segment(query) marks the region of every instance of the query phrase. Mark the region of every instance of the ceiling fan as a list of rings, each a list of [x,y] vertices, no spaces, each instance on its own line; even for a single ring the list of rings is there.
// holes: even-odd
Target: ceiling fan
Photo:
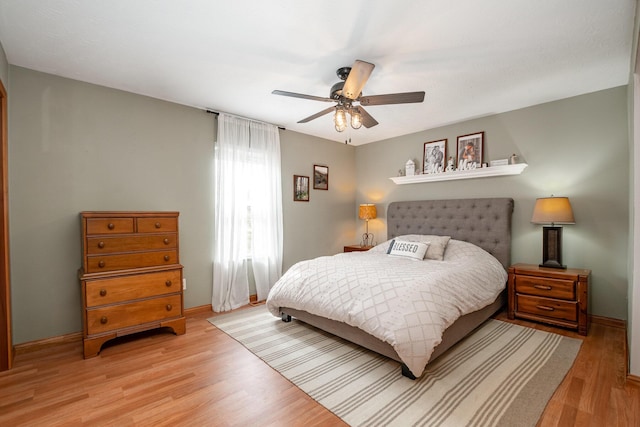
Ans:
[[[424,102],[425,91],[399,93],[367,96],[363,96],[362,90],[376,65],[356,59],[352,67],[341,67],[335,73],[342,80],[331,87],[329,98],[321,97],[278,90],[273,90],[273,94],[292,97],[327,102],[334,102],[338,104],[325,109],[301,120],[297,123],[305,123],[335,111],[334,119],[335,129],[339,132],[345,131],[347,124],[347,112],[351,117],[350,123],[353,129],[358,129],[363,125],[367,128],[373,127],[379,123],[362,107],[367,106]]]

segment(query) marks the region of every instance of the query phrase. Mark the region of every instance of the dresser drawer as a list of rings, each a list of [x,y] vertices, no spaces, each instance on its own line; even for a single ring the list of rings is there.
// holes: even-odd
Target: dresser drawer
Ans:
[[[515,279],[515,288],[517,293],[521,293],[557,299],[573,300],[576,298],[574,281],[568,280],[535,277],[531,276],[519,275]]]
[[[137,218],[137,232],[142,233],[174,232],[177,230],[177,218],[163,217],[150,217],[146,218]]]
[[[545,317],[573,322],[577,321],[578,317],[577,302],[573,301],[565,301],[526,295],[516,295],[516,312],[520,314],[525,313]]]
[[[123,270],[137,268],[178,264],[177,250],[168,250],[166,251],[158,251],[101,256],[97,255],[87,257],[87,273],[93,273],[118,270]]]
[[[116,305],[87,310],[87,331],[89,335],[96,334],[109,331],[162,320],[174,317],[180,317],[182,314],[182,302],[181,295],[168,296]]]
[[[134,218],[88,218],[86,221],[87,235],[112,234],[130,233],[134,232]]]
[[[172,249],[177,247],[177,234],[173,233],[153,235],[134,235],[123,237],[110,237],[105,236],[97,237],[91,237],[87,238],[87,243],[86,252],[90,255],[105,253],[130,252],[135,251],[163,249]]]
[[[103,305],[163,295],[173,293],[180,292],[181,288],[181,269],[161,272],[142,274],[105,279],[86,281],[85,294],[87,308]]]

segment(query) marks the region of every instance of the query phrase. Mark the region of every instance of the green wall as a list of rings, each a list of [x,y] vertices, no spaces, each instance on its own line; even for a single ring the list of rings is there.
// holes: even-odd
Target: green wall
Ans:
[[[82,330],[80,289],[76,274],[81,261],[79,212],[85,210],[174,210],[180,212],[180,256],[187,284],[185,308],[211,304],[213,217],[212,179],[213,147],[216,131],[216,117],[201,110],[17,67],[11,65],[11,95],[9,99],[9,196],[13,332],[14,344],[76,332]],[[283,179],[285,267],[303,258],[338,252],[342,244],[350,243],[355,223],[352,213],[355,197],[355,148],[281,130]],[[314,162],[330,166],[330,191],[312,191],[310,203],[303,204],[292,200],[292,174],[311,175]]]
[[[388,202],[400,200],[442,199],[477,197],[510,197],[514,199],[512,262],[540,263],[542,255],[542,227],[530,223],[535,198],[553,195],[570,197],[577,224],[564,226],[563,247],[563,261],[567,266],[591,269],[590,314],[620,319],[627,319],[627,257],[629,233],[629,152],[627,114],[627,90],[625,86],[468,121],[358,147],[356,151],[357,186],[357,203],[372,202],[377,204],[380,218],[369,223],[380,242],[386,236],[385,213]],[[485,161],[506,158],[514,152],[528,165],[522,175],[429,183],[395,185],[388,177],[396,176],[409,157],[421,163],[424,142],[448,138],[448,155],[455,153],[457,136],[485,131]]]
[[[478,119],[356,147],[281,130],[283,206],[284,214],[284,269],[303,259],[340,252],[344,244],[357,243],[365,225],[357,219],[357,204],[371,201],[378,205],[379,218],[369,224],[378,241],[386,239],[385,214],[387,203],[397,200],[505,196],[515,198],[512,261],[538,263],[541,257],[541,227],[529,223],[535,198],[552,194],[570,196],[578,223],[564,228],[564,261],[571,266],[593,269],[590,308],[592,314],[621,319],[627,319],[627,276],[629,177],[626,86]],[[78,211],[87,210],[180,210],[181,256],[187,280],[185,308],[211,304],[212,197],[211,192],[213,142],[216,134],[216,118],[204,111],[9,65],[11,79],[9,103],[9,191],[13,326],[14,344],[81,331],[80,294],[76,273],[81,261]],[[395,175],[409,157],[421,162],[424,142],[448,137],[448,153],[454,152],[456,136],[485,130],[485,159],[500,159],[515,153],[529,165],[520,176],[402,185],[396,185],[388,178]],[[312,176],[313,164],[329,165],[329,191],[311,190],[310,202],[293,202],[293,174]]]

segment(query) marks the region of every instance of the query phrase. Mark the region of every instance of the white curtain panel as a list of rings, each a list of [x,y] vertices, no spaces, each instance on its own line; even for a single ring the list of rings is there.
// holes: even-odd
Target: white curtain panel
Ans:
[[[214,250],[212,306],[215,312],[227,311],[245,305],[249,302],[249,287],[248,262],[252,262],[258,300],[266,299],[270,288],[281,275],[282,265],[282,209],[279,132],[276,126],[255,122],[221,113],[218,118],[218,135],[214,152],[214,234]],[[252,224],[250,241],[248,236],[250,219]]]

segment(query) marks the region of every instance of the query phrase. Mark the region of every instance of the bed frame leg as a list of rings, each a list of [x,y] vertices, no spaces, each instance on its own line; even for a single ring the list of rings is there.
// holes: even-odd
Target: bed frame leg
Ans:
[[[284,322],[291,322],[292,319],[290,315],[288,315],[285,313],[281,313],[281,320]]]
[[[417,378],[409,369],[406,364],[402,363],[401,366],[402,375],[412,380],[416,380]]]

